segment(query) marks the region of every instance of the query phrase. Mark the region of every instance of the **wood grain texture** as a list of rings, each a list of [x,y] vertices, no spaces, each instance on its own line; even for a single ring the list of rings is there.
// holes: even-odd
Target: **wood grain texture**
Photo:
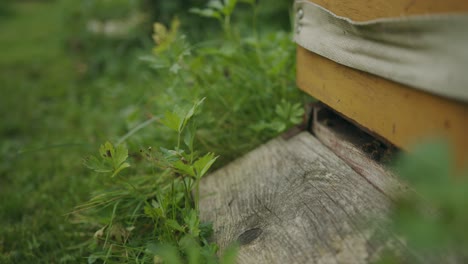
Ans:
[[[214,238],[222,250],[232,242],[237,241],[241,244],[238,263],[365,263],[373,260],[386,244],[396,248],[404,248],[397,239],[388,239],[386,231],[386,218],[391,201],[309,133],[303,132],[286,140],[280,137],[258,148],[204,179],[201,185],[201,216],[203,220],[213,222],[215,234]]]
[[[468,161],[468,104],[444,98],[404,86],[377,76],[341,65],[298,46],[297,51],[297,83],[300,88],[350,119],[372,132],[381,136],[393,144],[406,150],[413,144],[434,136],[440,136],[448,138],[453,146],[459,167],[463,167]]]
[[[340,16],[347,17],[356,21],[363,21],[381,18],[395,17],[413,15],[418,15],[444,13],[449,13],[468,12],[468,1],[464,0],[309,0],[323,7]]]

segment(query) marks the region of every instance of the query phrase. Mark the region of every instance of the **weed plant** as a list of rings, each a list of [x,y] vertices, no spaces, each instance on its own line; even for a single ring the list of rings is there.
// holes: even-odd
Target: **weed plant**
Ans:
[[[306,99],[297,89],[294,79],[295,67],[294,56],[295,48],[291,41],[291,33],[278,31],[261,34],[254,30],[248,35],[240,34],[238,28],[230,24],[236,5],[230,6],[220,4],[201,9],[192,9],[193,13],[201,14],[219,22],[224,34],[221,38],[213,39],[193,44],[189,40],[180,30],[178,18],[174,19],[169,27],[156,22],[153,37],[156,43],[152,56],[141,57],[154,71],[155,77],[165,89],[148,104],[153,110],[156,106],[158,113],[173,105],[182,105],[196,98],[207,98],[205,110],[197,135],[201,150],[217,152],[220,156],[220,164],[224,164],[228,161],[273,137],[287,128],[300,122],[304,113],[302,106]],[[251,14],[255,15],[257,6],[252,2]],[[250,22],[255,26],[255,16]]]
[[[264,41],[255,33],[250,36],[240,36],[231,23],[231,17],[236,6],[236,1],[220,2],[211,2],[205,9],[192,9],[194,13],[219,20],[224,33],[223,39],[192,45],[180,30],[180,21],[175,17],[169,27],[155,22],[153,38],[155,45],[152,55],[141,57],[153,70],[155,77],[165,89],[150,105],[158,107],[158,112],[166,111],[165,117],[154,116],[137,129],[142,129],[153,121],[163,123],[168,129],[159,134],[159,141],[174,145],[174,149],[157,151],[153,147],[141,153],[152,165],[148,169],[143,165],[122,182],[107,183],[108,187],[99,191],[91,201],[78,208],[73,215],[82,223],[97,229],[92,245],[94,251],[89,260],[145,262],[149,259],[162,258],[171,263],[181,260],[192,263],[213,263],[219,260],[215,257],[217,246],[208,242],[211,231],[210,224],[200,223],[198,206],[199,200],[199,182],[217,158],[211,152],[198,158],[198,152],[219,151],[224,162],[294,125],[301,122],[304,112],[301,106],[299,94],[291,81],[294,67],[290,59],[293,51],[288,33],[276,33],[268,35]],[[99,172],[107,172],[115,175],[129,166],[126,162],[127,150],[120,145],[114,147],[110,142],[101,146],[100,155],[104,159],[101,163],[98,158],[92,157],[87,160],[87,166]],[[204,113],[197,118],[197,129],[189,123],[201,101],[188,110],[183,107],[195,97],[206,97]],[[135,130],[121,138],[117,142],[131,144]],[[234,261],[233,250],[227,250],[226,261]],[[174,105],[178,106],[174,112],[166,112]],[[253,1],[249,1],[254,11],[257,7]],[[145,109],[136,107],[133,111],[140,111]],[[253,123],[252,116],[260,116]],[[194,147],[196,138],[201,143]],[[171,136],[170,131],[176,132],[176,137]],[[81,215],[83,209],[89,209]]]
[[[466,228],[468,221],[468,214],[466,210],[468,206],[468,200],[466,194],[468,190],[468,171],[455,166],[450,145],[446,140],[438,139],[421,144],[415,147],[411,154],[403,154],[395,161],[396,169],[404,180],[409,182],[414,191],[403,196],[398,199],[392,214],[392,229],[406,244],[409,249],[407,252],[396,252],[391,248],[386,251],[378,263],[396,264],[403,263],[466,263],[468,259],[468,232]]]
[[[195,190],[189,197],[183,183],[193,181],[193,191],[196,186],[192,176],[175,178],[178,168],[162,168],[162,163],[155,160],[161,151],[159,145],[176,152],[184,147],[185,154],[190,152],[178,132],[162,125],[166,112],[187,113],[196,99],[206,97],[202,114],[196,116],[196,131],[189,125],[183,132],[193,131],[194,163],[206,153],[216,153],[219,157],[211,168],[221,166],[298,122],[303,112],[300,106],[304,99],[294,85],[294,48],[287,23],[278,25],[279,21],[268,16],[275,13],[287,17],[287,5],[262,2],[254,6],[243,3],[231,13],[229,35],[217,19],[200,18],[192,13],[191,18],[215,31],[194,29],[186,16],[181,14],[179,28],[174,15],[169,20],[175,23],[161,23],[155,33],[156,45],[152,55],[151,25],[146,29],[137,28],[128,38],[101,39],[86,32],[86,20],[101,16],[111,19],[120,19],[128,14],[108,15],[80,5],[87,1],[14,1],[11,5],[12,15],[4,18],[0,26],[0,77],[2,93],[0,108],[3,118],[1,125],[0,199],[5,202],[0,203],[0,263],[33,263],[134,262],[155,262],[154,256],[182,259],[212,259],[215,246],[205,242],[209,228],[199,223],[200,236],[196,236]],[[93,172],[81,165],[81,159],[107,140],[114,144],[103,144],[106,151],[124,153],[120,148],[125,147],[129,149],[126,162],[132,165],[120,171],[114,176]],[[151,214],[161,201],[169,201],[164,207],[175,214],[175,221],[155,221]],[[171,227],[174,232],[158,237],[153,231],[155,226]],[[199,247],[203,248],[201,257],[192,252]],[[166,186],[174,178],[174,191]],[[67,12],[79,12],[85,19],[73,15]],[[166,198],[175,193],[176,203]],[[199,9],[210,8],[197,1]],[[64,49],[75,43],[78,49]],[[188,14],[189,8],[185,5],[182,14]],[[163,28],[172,35],[166,39]],[[169,43],[165,49],[161,42]],[[76,204],[84,205],[73,210]],[[254,12],[256,23],[253,31]],[[90,195],[94,198],[87,204]],[[224,258],[233,258],[231,253]],[[172,239],[172,243],[161,244]],[[135,191],[130,183],[141,192]]]
[[[100,219],[102,227],[95,232],[93,241],[90,247],[96,251],[88,258],[88,264],[101,260],[107,263],[133,262],[138,263],[165,261],[164,263],[219,263],[216,257],[217,246],[208,241],[212,232],[210,224],[200,222],[199,215],[200,181],[217,159],[212,152],[202,156],[194,149],[195,125],[192,120],[203,100],[197,102],[187,112],[167,112],[160,122],[177,134],[177,144],[174,149],[156,148],[141,150],[138,158],[145,159],[151,166],[151,173],[121,176],[122,170],[129,168],[128,151],[123,144],[115,146],[108,141],[100,147],[99,157],[91,156],[84,161],[87,167],[99,173],[107,173],[110,178],[103,181],[104,189],[97,191],[91,200],[79,207],[72,213],[76,221],[96,225],[95,221],[88,222],[91,215],[94,220]],[[234,263],[234,248],[225,255],[220,263]]]

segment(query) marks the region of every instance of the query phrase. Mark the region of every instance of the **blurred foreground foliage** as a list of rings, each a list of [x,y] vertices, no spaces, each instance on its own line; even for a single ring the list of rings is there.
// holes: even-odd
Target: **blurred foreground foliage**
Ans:
[[[410,255],[404,255],[390,251],[385,254],[379,263],[466,263],[468,259],[468,230],[465,226],[468,222],[468,170],[462,170],[456,167],[449,142],[442,139],[437,139],[415,146],[411,154],[402,154],[396,162],[396,168],[402,178],[406,180],[415,191],[402,196],[397,202],[392,215],[393,223],[393,229],[407,244],[414,254]]]

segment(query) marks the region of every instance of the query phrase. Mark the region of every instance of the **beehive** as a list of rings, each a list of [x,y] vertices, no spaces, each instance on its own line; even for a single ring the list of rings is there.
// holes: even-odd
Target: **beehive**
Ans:
[[[385,76],[346,66],[339,60],[333,59],[333,54],[328,53],[323,56],[319,55],[315,50],[299,43],[297,47],[297,83],[300,88],[359,125],[402,149],[408,149],[412,144],[430,137],[441,136],[448,138],[453,145],[458,164],[466,164],[468,157],[468,104],[466,98],[468,88],[463,71],[468,75],[468,68],[462,69],[454,73],[463,80],[458,83],[458,93],[450,94],[441,80],[441,85],[422,90],[397,80],[391,80],[393,76]],[[368,23],[416,18],[428,21],[442,17],[456,20],[461,17],[464,24],[467,16],[462,14],[468,12],[468,1],[460,0],[439,1],[435,0],[372,0],[368,1],[348,0],[314,0],[310,1],[296,1],[296,40],[303,34],[307,34],[307,28],[312,26],[301,24],[301,20],[306,19],[311,15],[302,7],[311,3],[322,7],[345,22],[350,21],[362,26]],[[424,44],[425,39],[416,31],[411,37],[411,41]],[[466,63],[466,54],[449,54],[461,63]],[[357,32],[356,36],[372,40],[372,36]],[[460,36],[459,42],[467,40],[468,30]],[[326,28],[328,23],[333,23],[333,17],[318,26]],[[384,43],[386,47],[398,45],[402,43]],[[314,45],[322,50],[317,43],[320,39],[315,39]],[[402,57],[408,49],[402,46]],[[382,58],[377,55],[370,59],[378,60]],[[410,52],[420,52],[412,46]],[[342,31],[343,38],[350,32]],[[413,70],[409,70],[408,75],[410,79]],[[459,25],[448,25],[449,29]],[[468,46],[466,42],[456,44]]]

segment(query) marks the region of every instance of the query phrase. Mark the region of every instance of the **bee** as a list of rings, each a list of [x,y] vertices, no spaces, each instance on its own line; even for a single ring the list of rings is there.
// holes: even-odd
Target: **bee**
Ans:
[[[382,152],[385,150],[385,146],[380,142],[379,141],[374,139],[370,142],[368,142],[362,145],[362,150],[369,155],[370,158],[376,161],[380,161],[382,156]]]

